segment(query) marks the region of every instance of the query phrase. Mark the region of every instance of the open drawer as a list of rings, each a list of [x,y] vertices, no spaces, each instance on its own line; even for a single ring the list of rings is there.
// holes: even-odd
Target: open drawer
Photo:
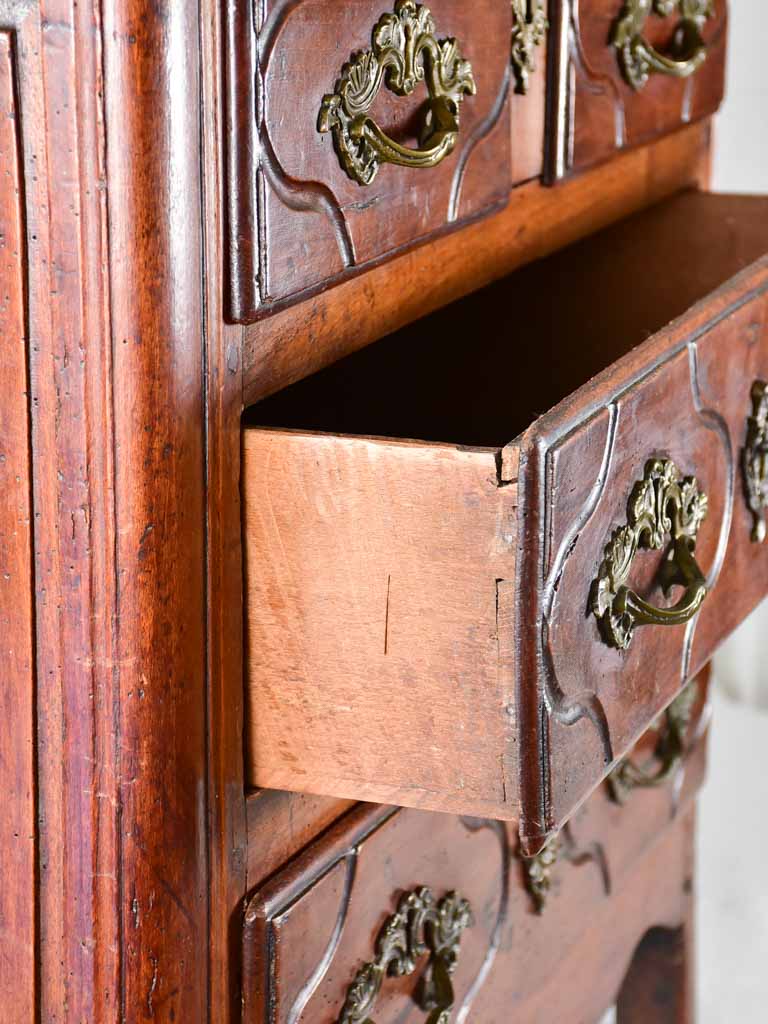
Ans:
[[[768,199],[685,193],[422,320],[251,409],[246,417],[243,470],[247,602],[248,774],[251,784],[518,820],[525,847],[533,852],[579,805],[768,589],[768,545],[760,543],[768,405],[755,381],[767,379]]]

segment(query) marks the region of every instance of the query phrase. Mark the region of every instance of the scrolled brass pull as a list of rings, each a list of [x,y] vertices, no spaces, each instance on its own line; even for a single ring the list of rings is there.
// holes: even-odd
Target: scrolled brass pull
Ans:
[[[713,0],[625,0],[624,8],[613,30],[612,43],[619,53],[619,58],[624,76],[630,86],[639,91],[644,87],[653,72],[679,78],[685,78],[695,73],[706,60],[707,52],[702,33],[704,22],[715,14]],[[680,20],[673,34],[669,54],[662,54],[643,37],[644,26],[651,13],[665,18],[677,10],[680,14]]]
[[[393,14],[384,14],[373,29],[371,49],[356,54],[343,68],[333,93],[324,96],[318,119],[318,129],[321,133],[332,132],[335,148],[342,167],[350,178],[362,185],[371,185],[382,162],[416,168],[434,167],[453,151],[458,137],[460,105],[465,95],[475,95],[476,88],[470,63],[461,57],[455,38],[437,40],[431,11],[412,0],[397,0]],[[368,114],[383,83],[399,96],[409,96],[423,80],[429,96],[420,133],[418,150],[405,147],[387,136]]]
[[[706,580],[695,560],[694,551],[699,527],[707,512],[707,494],[700,492],[695,477],[682,478],[672,460],[653,459],[647,462],[643,479],[634,485],[628,504],[628,524],[613,532],[604,552],[604,557],[590,591],[590,608],[597,618],[604,643],[619,649],[628,649],[634,628],[639,625],[678,625],[686,622],[697,612],[707,593]],[[678,603],[669,608],[658,608],[641,598],[626,585],[635,556],[640,549],[662,549],[669,534],[672,541],[662,566],[660,583],[665,594],[676,584],[686,588]]]
[[[747,420],[747,431],[745,445],[742,452],[742,467],[746,500],[753,519],[751,538],[754,543],[762,543],[765,539],[766,533],[765,512],[768,507],[768,384],[761,380],[756,380],[751,387],[752,408]]]
[[[514,21],[511,39],[511,60],[516,80],[516,91],[523,95],[527,93],[531,74],[535,71],[535,59],[536,49],[543,43],[548,27],[545,0],[512,0]]]
[[[454,1002],[452,978],[457,962],[461,935],[473,922],[469,902],[452,891],[437,903],[430,889],[422,887],[401,896],[396,913],[387,918],[377,938],[374,960],[363,964],[348,988],[345,1002],[337,1024],[374,1024],[371,1017],[385,976],[405,976],[414,972],[421,957],[429,952],[429,959],[414,998],[421,1009],[430,1013],[425,1024],[448,1024]]]
[[[609,792],[616,803],[623,804],[632,790],[636,788],[656,788],[661,786],[673,776],[684,759],[686,750],[686,739],[694,708],[699,696],[699,685],[694,679],[681,692],[663,713],[658,723],[659,737],[653,754],[659,765],[654,772],[628,758],[621,761],[608,777]]]

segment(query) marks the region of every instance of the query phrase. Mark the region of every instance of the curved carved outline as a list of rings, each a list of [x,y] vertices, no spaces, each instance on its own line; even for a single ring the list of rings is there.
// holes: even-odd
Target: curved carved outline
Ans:
[[[549,635],[549,624],[557,592],[568,558],[585,526],[592,516],[602,498],[611,469],[620,414],[618,404],[615,400],[607,406],[609,418],[602,460],[595,482],[579,514],[564,535],[542,590],[542,614],[540,626],[540,646],[544,662],[545,700],[548,712],[562,725],[574,725],[584,717],[590,720],[598,733],[607,765],[614,760],[610,729],[604,707],[598,696],[593,691],[583,690],[574,695],[567,696],[558,682]],[[547,452],[547,464],[551,453]],[[549,523],[549,508],[546,516]],[[549,528],[545,535],[549,537]]]
[[[594,95],[606,95],[612,100],[614,113],[614,149],[623,149],[626,139],[626,113],[624,101],[616,80],[608,74],[596,71],[589,62],[581,38],[580,23],[579,0],[572,0],[570,31],[571,36],[570,57],[574,65],[583,74],[585,87]],[[572,133],[575,125],[571,129]]]
[[[346,862],[346,877],[335,925],[327,946],[315,969],[300,990],[291,1006],[287,1016],[287,1024],[297,1024],[303,1012],[328,970],[338,948],[348,914],[356,872],[359,847],[355,847],[353,851],[344,858]],[[329,870],[337,866],[337,862]]]
[[[714,409],[704,406],[699,385],[697,342],[692,340],[686,347],[688,352],[690,385],[695,411],[704,422],[706,428],[718,434],[724,451],[727,471],[727,480],[724,513],[718,543],[713,561],[709,571],[705,578],[708,591],[714,587],[724,564],[733,516],[736,480],[736,467],[734,461],[730,432],[726,421],[722,415]],[[698,615],[690,621],[686,628],[682,653],[680,679],[685,681],[688,677],[693,642],[698,620]]]
[[[263,80],[272,58],[272,53],[281,30],[292,14],[306,0],[278,0],[265,20],[263,4],[260,13],[253,9],[253,21],[256,34],[257,62],[256,114],[258,135],[262,147],[260,164],[269,183],[282,203],[296,212],[313,212],[327,217],[331,225],[344,268],[348,269],[356,264],[354,244],[346,218],[333,191],[321,181],[309,179],[300,180],[289,176],[277,155],[267,128],[264,98]],[[262,264],[261,272],[263,282],[261,301],[267,301],[271,296],[265,268]],[[265,223],[264,199],[259,195],[257,200],[259,208],[258,219],[260,225]],[[264,255],[266,248],[263,239],[259,243],[259,253]]]
[[[474,153],[477,147],[493,130],[496,126],[504,109],[508,96],[510,80],[510,72],[508,67],[503,77],[502,83],[493,106],[484,120],[476,125],[466,138],[466,140],[459,153],[450,191],[447,219],[448,224],[457,221],[459,213],[459,207],[465,174],[470,158]]]
[[[327,216],[331,222],[345,271],[357,266],[365,266],[370,260],[358,264],[354,243],[345,215],[333,190],[319,180],[297,179],[289,176],[278,157],[266,128],[262,88],[257,87],[257,128],[263,147],[265,176],[281,202],[296,212],[310,211]],[[454,223],[458,219],[461,193],[466,170],[470,159],[480,142],[489,135],[501,118],[509,90],[509,68],[507,68],[492,108],[481,124],[475,126],[458,151],[458,159],[450,190],[446,224]],[[259,87],[272,59],[274,48],[283,28],[293,12],[307,0],[276,0],[266,15],[264,0],[254,0],[252,20],[256,37]],[[262,303],[270,300],[270,294],[265,272],[262,266],[262,277],[265,283],[261,297]],[[263,202],[259,198],[259,223],[264,224]],[[259,245],[259,251],[264,252],[264,245]]]
[[[456,1014],[455,1024],[465,1024],[473,1004],[492,968],[500,948],[508,913],[510,881],[511,852],[507,830],[503,822],[490,819],[474,819],[462,817],[461,822],[468,831],[473,832],[486,828],[494,832],[499,842],[501,861],[499,906],[487,953]]]
[[[346,853],[326,866],[322,872],[294,891],[289,900],[280,906],[279,913],[285,912],[296,900],[304,895],[343,860],[347,862],[346,878],[333,931],[319,962],[302,986],[288,1013],[287,1024],[296,1024],[326,975],[338,950],[350,907],[360,854],[365,843],[381,828],[403,811],[396,808],[389,808],[385,817],[358,835],[354,846]],[[498,911],[491,935],[488,950],[456,1013],[455,1024],[465,1024],[474,1001],[490,972],[500,949],[508,916],[510,889],[510,868],[512,856],[507,830],[503,822],[495,820],[459,817],[462,826],[472,833],[487,829],[494,833],[499,843],[500,858]],[[429,990],[420,995],[429,998]]]

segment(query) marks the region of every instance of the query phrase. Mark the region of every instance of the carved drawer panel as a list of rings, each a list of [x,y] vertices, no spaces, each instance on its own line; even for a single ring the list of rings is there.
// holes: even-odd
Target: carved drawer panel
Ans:
[[[768,590],[768,546],[752,539],[768,494],[765,430],[768,402],[753,382],[768,378],[768,331],[766,323],[768,200],[686,193],[425,319],[253,408],[243,437],[247,589],[249,778],[257,785],[519,820],[525,842],[532,851],[575,810],[722,640]]]
[[[433,0],[428,5],[399,0],[228,0],[228,131],[229,313],[234,320],[249,321],[283,303],[339,280],[372,262],[505,203],[512,183],[540,174],[543,143],[544,4],[499,3],[495,0]]]
[[[552,29],[552,99],[548,129],[548,176],[553,179],[594,164],[629,146],[637,145],[716,112],[723,98],[727,12],[726,0],[560,0]]]
[[[677,834],[704,773],[705,747],[699,703],[685,740],[685,754],[663,786],[636,790],[620,805],[603,786],[577,814],[544,861],[522,859],[513,826],[497,821],[374,807],[357,807],[251,897],[246,914],[243,949],[245,1021],[273,1024],[378,1022],[481,1021],[503,1023],[519,1012],[522,1020],[553,1020],[539,1003],[547,992],[549,1014],[553,1012],[552,992],[560,988],[574,1020],[595,1019],[614,999],[634,946],[650,925],[680,923],[687,869]],[[589,987],[565,984],[574,970],[595,980]],[[638,884],[638,875],[650,868],[650,881]]]

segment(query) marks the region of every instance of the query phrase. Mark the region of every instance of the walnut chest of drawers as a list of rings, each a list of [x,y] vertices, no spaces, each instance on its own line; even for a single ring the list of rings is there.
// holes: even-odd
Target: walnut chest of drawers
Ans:
[[[695,800],[705,772],[710,656],[768,590],[768,199],[709,193],[712,119],[723,97],[728,17],[725,0],[199,0],[195,2],[0,0],[0,484],[0,625],[5,732],[0,759],[7,825],[0,841],[0,990],[3,1021],[164,1021],[278,1024],[596,1022],[614,1005],[622,1024],[693,1021],[692,927]]]

